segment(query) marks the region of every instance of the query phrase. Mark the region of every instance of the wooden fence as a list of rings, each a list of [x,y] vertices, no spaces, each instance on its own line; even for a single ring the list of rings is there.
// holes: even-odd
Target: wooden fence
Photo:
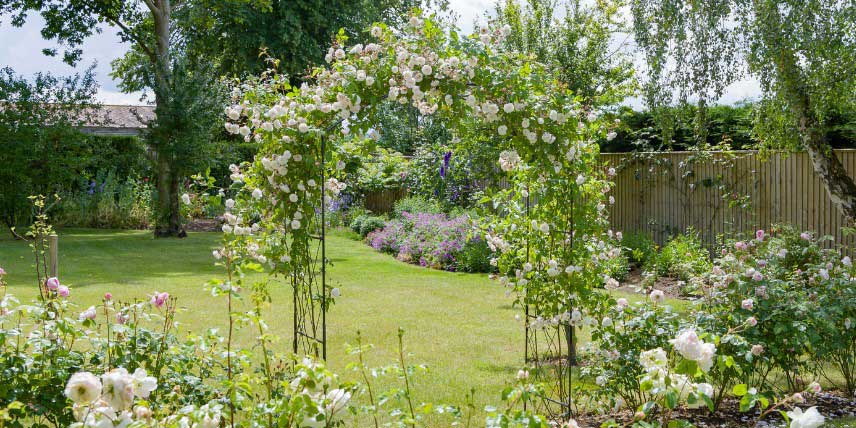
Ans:
[[[395,202],[408,196],[408,189],[400,188],[398,189],[386,189],[378,191],[365,193],[364,200],[365,208],[376,214],[380,214],[392,212]]]
[[[768,230],[772,224],[789,223],[800,229],[833,236],[836,243],[853,246],[854,236],[843,237],[840,228],[846,224],[844,218],[831,202],[806,153],[769,153],[764,160],[756,151],[737,151],[728,153],[669,152],[665,153],[611,153],[602,155],[605,163],[616,168],[614,195],[616,202],[611,208],[610,216],[613,228],[627,233],[640,231],[649,233],[661,244],[671,235],[693,227],[700,233],[706,245],[713,247],[719,235],[735,232],[750,232],[759,228]],[[856,171],[856,150],[835,150],[851,177]]]
[[[672,235],[684,232],[690,227],[698,231],[707,247],[713,249],[719,236],[739,232],[751,232],[760,228],[767,230],[774,224],[791,224],[800,229],[834,237],[836,243],[854,247],[856,236],[842,236],[841,227],[845,225],[844,218],[830,200],[823,185],[815,173],[807,154],[772,152],[762,159],[757,151],[724,152],[605,153],[601,155],[605,164],[616,168],[615,186],[612,194],[617,202],[609,209],[612,228],[626,233],[647,232],[661,245]],[[394,189],[366,194],[365,207],[377,213],[392,212],[394,202],[408,195],[406,189]],[[852,177],[856,174],[856,150],[848,149],[834,151]],[[503,179],[498,185],[502,187],[509,184]]]

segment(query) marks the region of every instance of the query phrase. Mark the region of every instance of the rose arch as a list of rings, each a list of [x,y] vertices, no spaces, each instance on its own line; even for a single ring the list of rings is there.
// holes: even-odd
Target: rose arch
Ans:
[[[326,356],[326,311],[335,297],[326,281],[323,206],[347,184],[338,181],[339,141],[377,139],[383,131],[373,128],[373,115],[381,101],[413,105],[421,114],[440,116],[452,131],[467,121],[477,120],[503,138],[498,166],[509,175],[509,187],[495,190],[483,201],[493,220],[479,227],[496,255],[500,283],[516,296],[515,301],[523,310],[527,363],[551,370],[534,370],[556,381],[545,402],[558,412],[569,412],[574,328],[588,320],[587,313],[607,301],[597,289],[612,282],[608,275],[610,262],[616,255],[608,228],[606,204],[610,188],[609,175],[598,160],[598,145],[593,142],[613,127],[560,84],[541,64],[526,56],[502,48],[502,41],[510,29],[485,27],[467,38],[416,12],[405,30],[395,30],[379,23],[371,29],[372,43],[351,45],[341,36],[325,57],[330,66],[314,69],[311,82],[294,88],[285,77],[271,73],[236,86],[225,129],[259,145],[254,162],[233,167],[232,178],[238,191],[238,202],[229,208],[224,229],[231,237],[223,251],[230,263],[265,267],[272,274],[289,278],[294,294],[294,352]]]

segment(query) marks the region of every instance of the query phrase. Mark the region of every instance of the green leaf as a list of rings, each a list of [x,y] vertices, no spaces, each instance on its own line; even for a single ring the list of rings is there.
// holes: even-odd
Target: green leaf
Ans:
[[[735,396],[740,397],[744,396],[748,393],[748,388],[746,384],[738,384],[733,387],[732,392]]]
[[[665,401],[665,406],[670,409],[673,409],[677,407],[678,397],[677,393],[673,390],[668,390],[670,391],[667,391],[664,397]]]
[[[686,375],[692,377],[697,373],[698,369],[698,364],[696,361],[685,359],[683,359],[677,366],[675,370],[676,373]]]

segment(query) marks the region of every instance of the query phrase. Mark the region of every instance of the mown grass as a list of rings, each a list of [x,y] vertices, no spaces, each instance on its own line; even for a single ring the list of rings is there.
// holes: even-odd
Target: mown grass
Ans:
[[[329,366],[346,379],[356,379],[356,375],[345,368],[356,359],[346,354],[346,344],[354,343],[357,331],[361,331],[364,342],[376,345],[368,356],[370,365],[385,365],[395,361],[398,327],[405,329],[405,346],[412,363],[425,363],[431,372],[416,378],[414,400],[436,403],[463,404],[465,395],[474,387],[476,409],[499,402],[499,393],[511,380],[523,361],[523,326],[515,317],[519,312],[497,284],[485,275],[443,272],[406,264],[374,251],[345,232],[335,231],[328,234],[329,280],[343,292],[328,314]],[[216,233],[191,233],[187,239],[155,239],[146,231],[60,230],[60,279],[71,286],[73,301],[83,308],[99,303],[105,292],[110,292],[119,300],[144,299],[154,291],[167,291],[178,298],[180,308],[176,318],[185,331],[202,332],[209,328],[224,329],[227,320],[225,302],[205,291],[205,282],[222,275],[222,270],[215,265],[211,252],[219,246],[221,235]],[[9,291],[23,301],[36,298],[32,255],[26,243],[0,234],[0,264],[8,273]],[[281,337],[279,351],[289,351],[292,334],[291,291],[285,283],[275,280],[271,287],[273,302],[266,315],[271,331]],[[247,332],[238,339],[248,345],[252,334]],[[686,307],[686,302],[672,301],[679,310]],[[258,274],[247,279],[262,280],[266,277]],[[588,336],[583,332],[579,340],[584,343]]]
[[[364,342],[376,345],[369,355],[371,365],[385,365],[395,360],[398,327],[405,329],[406,350],[412,355],[410,362],[427,364],[431,373],[416,379],[417,401],[460,403],[471,387],[476,387],[478,408],[489,402],[498,403],[500,390],[514,376],[523,359],[523,329],[514,316],[517,312],[499,287],[485,275],[448,273],[405,264],[377,252],[341,232],[332,232],[328,240],[329,277],[332,284],[341,288],[342,295],[328,313],[329,361],[331,368],[347,377],[346,366],[355,359],[345,353],[346,344],[354,342],[357,331],[361,331]],[[83,308],[99,302],[108,290],[119,300],[145,299],[153,291],[167,291],[178,298],[180,312],[176,318],[187,331],[201,332],[209,328],[223,328],[226,324],[225,302],[206,293],[204,283],[223,274],[211,255],[221,239],[219,233],[191,233],[187,240],[154,239],[146,231],[61,230],[60,235],[60,279],[72,287],[73,301]],[[3,236],[0,240],[0,264],[8,273],[9,291],[23,301],[37,297],[32,257],[26,243]],[[271,286],[273,302],[266,315],[272,332],[283,337],[278,345],[283,352],[291,348],[291,293],[286,283],[276,282]],[[248,279],[263,279],[262,274]]]

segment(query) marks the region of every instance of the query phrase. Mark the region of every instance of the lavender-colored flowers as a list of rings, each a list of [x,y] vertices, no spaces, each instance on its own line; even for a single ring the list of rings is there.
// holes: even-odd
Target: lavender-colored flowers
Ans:
[[[457,254],[461,251],[466,243],[471,240],[469,236],[472,229],[469,217],[465,216],[450,218],[444,214],[432,214],[424,213],[414,214],[403,212],[403,218],[388,222],[385,228],[371,233],[367,237],[367,241],[374,249],[396,256],[399,260],[423,266],[446,270],[454,271]]]

